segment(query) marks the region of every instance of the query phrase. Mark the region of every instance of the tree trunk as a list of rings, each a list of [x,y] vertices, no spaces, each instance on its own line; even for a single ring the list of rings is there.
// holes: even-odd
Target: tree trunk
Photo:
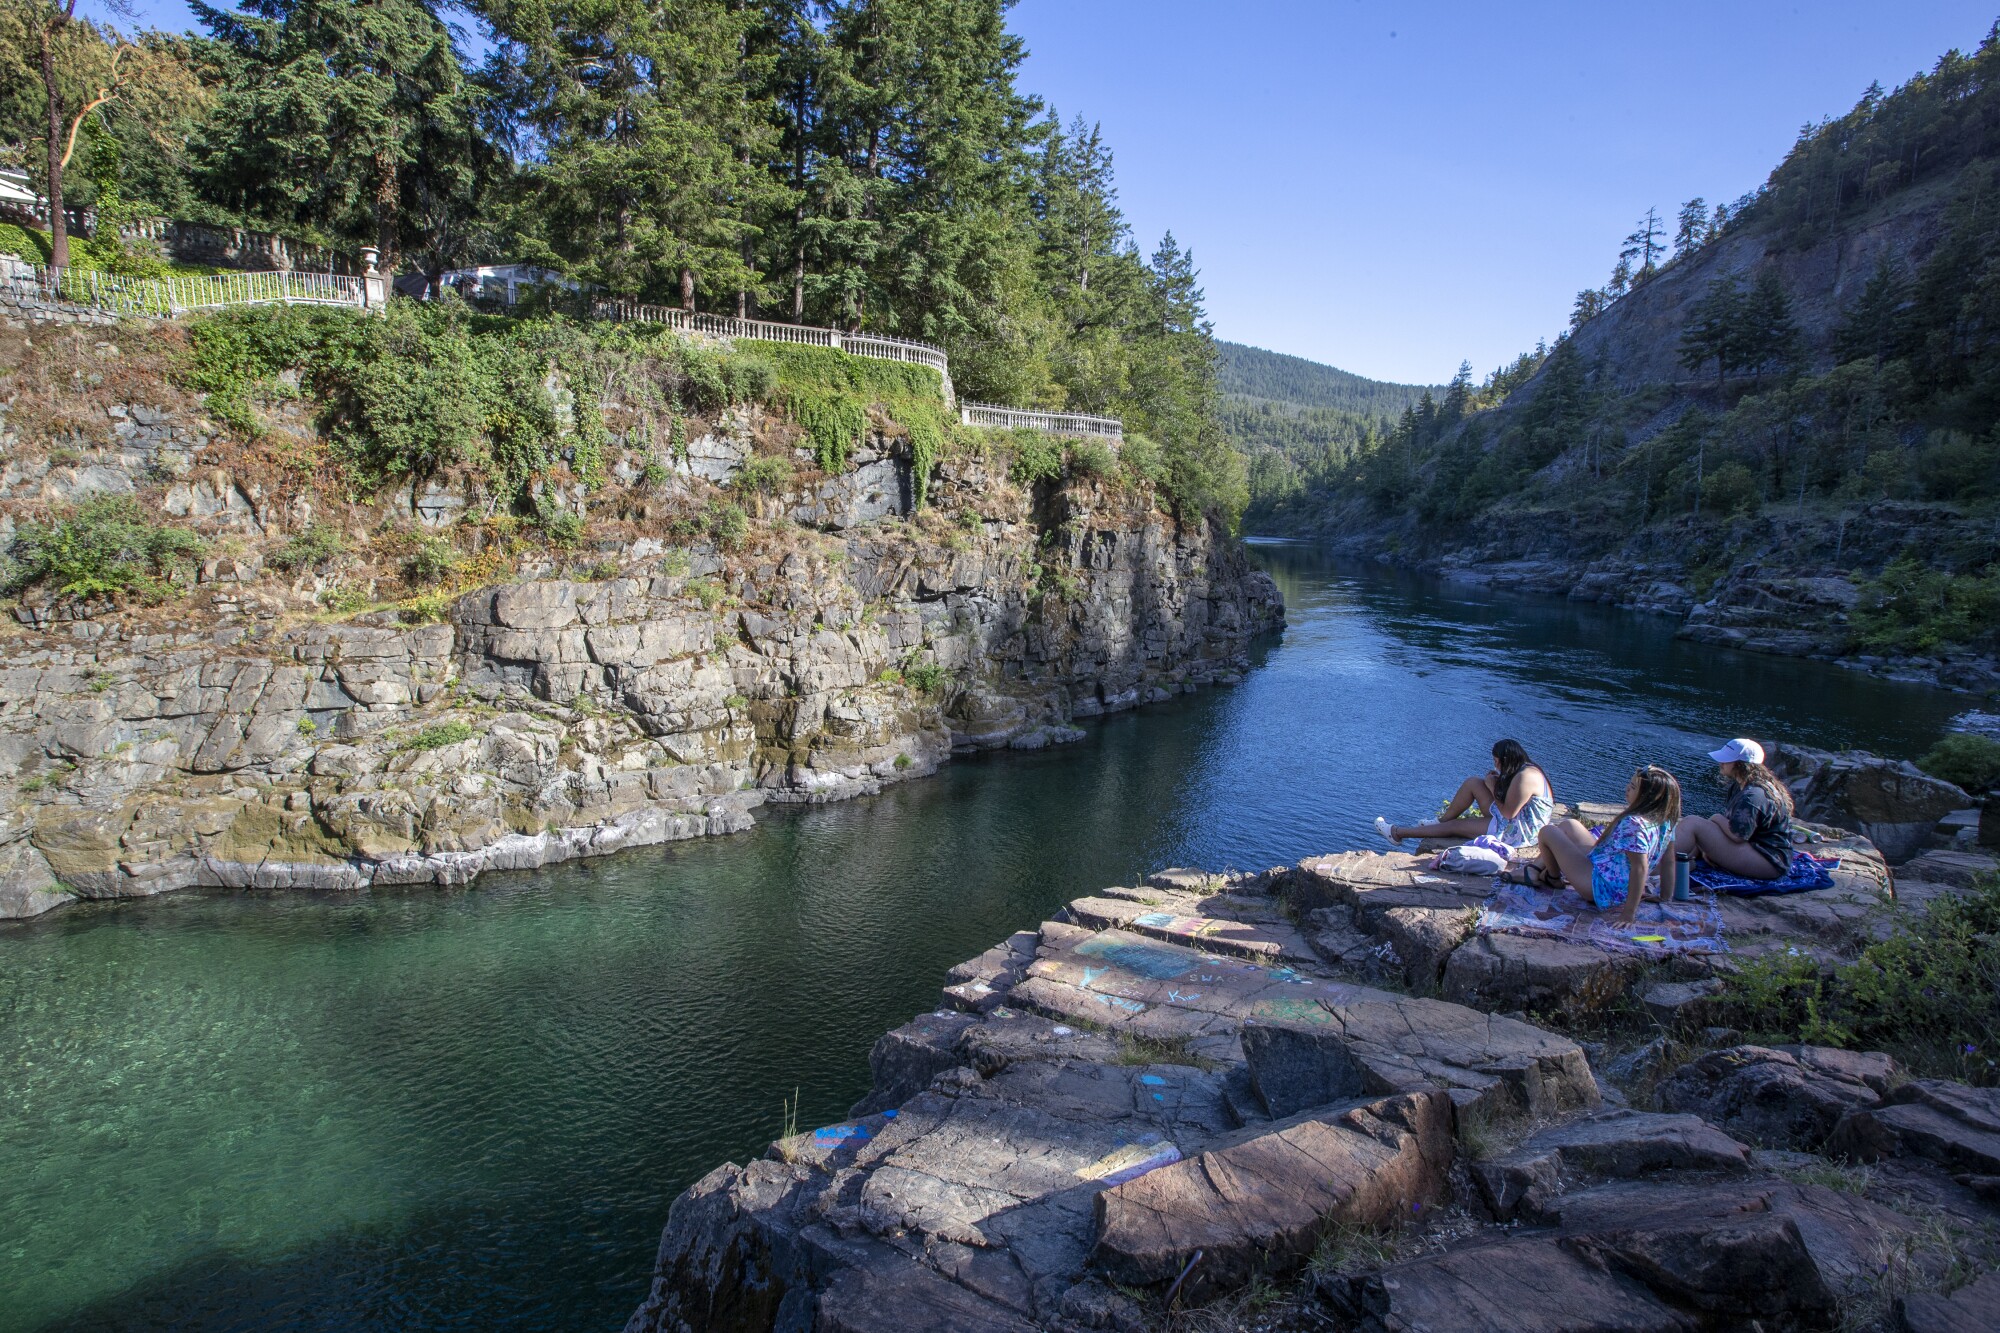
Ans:
[[[381,272],[393,276],[399,262],[399,206],[400,200],[399,169],[392,152],[381,150],[375,156],[377,183],[374,204],[377,244],[380,255],[377,266]]]
[[[695,276],[690,267],[683,265],[680,272],[681,309],[691,313],[695,308]]]
[[[51,266],[59,268],[67,267],[70,261],[67,228],[62,189],[62,143],[64,135],[64,104],[55,69],[53,38],[60,18],[43,22],[40,31],[40,65],[47,98],[48,119],[47,164],[47,192],[51,246]]]

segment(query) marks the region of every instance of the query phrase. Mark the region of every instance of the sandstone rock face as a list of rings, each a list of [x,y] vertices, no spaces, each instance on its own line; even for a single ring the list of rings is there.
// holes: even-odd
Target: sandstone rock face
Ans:
[[[1924,773],[1912,763],[1880,758],[1862,751],[1834,754],[1797,746],[1771,746],[1768,762],[1792,789],[1799,816],[1862,832],[1875,844],[1892,864],[1899,864],[1920,852],[1939,819],[1973,804],[1973,798],[1954,785]]]
[[[1658,1093],[1662,1105],[1674,1110],[1693,1112],[1763,1147],[1817,1152],[1848,1111],[1877,1106],[1903,1076],[1900,1067],[1887,1055],[1800,1045],[1775,1048],[1740,1046],[1710,1053],[1678,1069],[1661,1084]]]
[[[29,916],[76,897],[128,897],[198,885],[360,889],[418,882],[459,883],[487,869],[513,869],[747,827],[763,802],[818,802],[878,792],[884,785],[930,773],[959,746],[1061,739],[1070,719],[1133,705],[1143,690],[1171,693],[1236,677],[1251,635],[1281,619],[1275,587],[1220,533],[1183,527],[1129,493],[1072,487],[1061,498],[1060,543],[1044,541],[1024,498],[995,500],[983,464],[952,464],[933,482],[932,503],[986,516],[945,541],[910,522],[907,475],[901,487],[847,473],[832,485],[827,531],[801,534],[763,564],[634,542],[614,577],[549,574],[458,596],[445,624],[403,625],[384,612],[344,622],[285,619],[276,601],[238,580],[159,618],[29,619],[38,625],[0,650],[0,808],[13,808],[19,822],[0,831],[0,916]],[[226,478],[190,476],[187,503],[208,524],[259,534],[284,520]],[[1034,596],[1028,565],[1064,563],[1076,594],[1063,600]],[[941,668],[942,685],[926,694],[892,671],[913,660]],[[139,469],[179,443],[171,427],[127,450]],[[691,467],[739,466],[747,447],[691,451]],[[418,514],[447,515],[454,496],[413,491],[404,497]],[[908,470],[885,446],[875,465]],[[878,490],[890,501],[881,513],[868,508]],[[255,578],[240,560],[229,579]]]

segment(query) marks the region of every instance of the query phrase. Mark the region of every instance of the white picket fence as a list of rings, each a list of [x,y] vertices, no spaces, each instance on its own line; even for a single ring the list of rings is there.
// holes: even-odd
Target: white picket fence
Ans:
[[[745,338],[828,347],[856,355],[928,366],[940,373],[947,402],[954,400],[947,355],[942,349],[926,343],[879,334],[845,333],[837,330],[685,311],[679,308],[619,300],[607,300],[595,302],[592,313],[600,318],[660,324],[678,331],[728,339]]]
[[[367,304],[366,278],[297,271],[236,272],[211,275],[146,278],[123,277],[101,272],[0,261],[0,293],[22,302],[47,302],[82,306],[121,316],[168,316],[235,305],[278,304],[307,304],[364,308]]]
[[[1122,441],[1124,425],[1118,419],[1079,414],[1056,413],[1015,409],[991,405],[966,402],[959,407],[963,424],[1010,429],[1024,428],[1055,435],[1094,438]]]

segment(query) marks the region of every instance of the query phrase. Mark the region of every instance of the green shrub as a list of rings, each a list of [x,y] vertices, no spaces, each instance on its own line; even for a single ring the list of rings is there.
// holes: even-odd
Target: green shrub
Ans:
[[[1896,924],[1887,937],[1866,947],[1855,961],[1826,970],[1805,955],[1778,955],[1747,962],[1719,996],[1722,1021],[1741,1030],[1750,1041],[1799,1041],[1891,1053],[1919,1074],[1945,1075],[1987,1085],[2000,1080],[2000,931],[2000,877],[1989,876],[1968,895],[1939,897],[1913,918]]]
[[[1762,490],[1757,476],[1743,463],[1731,460],[1723,463],[1709,472],[1702,484],[1702,497],[1705,507],[1713,514],[1724,517],[1755,511],[1762,501]]]
[[[924,694],[936,694],[941,690],[947,678],[946,669],[935,663],[913,663],[905,666],[902,673],[904,681],[913,688]]]
[[[1958,431],[1932,431],[1916,460],[1916,476],[1925,496],[1933,500],[1952,501],[1972,500],[1991,493],[2000,485],[2000,451],[1991,440],[1981,441]]]
[[[316,734],[318,727],[316,722],[309,717],[302,717],[297,720],[296,731],[303,737],[310,737]]]
[[[315,569],[344,552],[345,544],[339,529],[329,523],[315,522],[308,525],[305,531],[293,537],[286,545],[267,557],[267,563],[277,570]]]
[[[771,493],[783,490],[790,485],[793,477],[793,468],[790,458],[778,455],[761,455],[750,458],[742,467],[733,481],[736,488],[745,492]]]
[[[1036,432],[1018,431],[1012,433],[1013,457],[1009,467],[1009,477],[1018,484],[1028,486],[1038,482],[1060,480],[1063,471],[1064,449],[1060,440]]]
[[[1865,584],[1851,618],[1862,647],[1893,652],[1926,652],[1948,645],[1980,645],[2000,636],[2000,564],[1988,566],[1983,572],[1951,573],[1930,567],[1908,553],[1887,566],[1879,576]]]
[[[587,525],[583,516],[553,500],[547,495],[538,498],[534,522],[552,546],[563,549],[573,548],[582,540]]]
[[[1119,463],[1134,481],[1158,484],[1164,481],[1167,475],[1166,463],[1160,447],[1149,436],[1130,432],[1123,438],[1119,450]]]
[[[712,610],[721,604],[726,596],[726,589],[716,580],[704,577],[689,579],[684,588],[692,596],[706,609]]]
[[[206,546],[200,537],[189,529],[161,525],[142,511],[136,500],[126,496],[101,496],[90,499],[53,521],[22,524],[12,546],[15,565],[11,582],[16,588],[38,583],[52,583],[58,596],[83,598],[111,594],[135,594],[154,601],[171,593],[173,581],[188,574]]]
[[[2000,786],[2000,742],[1985,736],[1969,734],[1953,734],[1942,739],[1916,763],[1926,772],[1976,794]]]
[[[442,623],[447,620],[453,597],[440,589],[418,595],[402,604],[401,619],[407,624],[427,624]]]
[[[724,551],[733,551],[741,546],[748,535],[749,523],[747,513],[737,505],[722,501],[711,501],[705,511],[706,528],[717,548]]]
[[[449,540],[431,535],[418,536],[412,553],[404,560],[402,568],[405,578],[412,583],[436,583],[450,576],[460,565],[460,554]]]
[[[907,753],[897,755],[893,763],[894,768],[899,771],[912,767],[914,761]]]
[[[318,601],[330,611],[338,615],[352,614],[370,605],[369,593],[360,587],[350,586],[337,586],[321,591]]]
[[[1098,478],[1108,477],[1117,470],[1117,460],[1107,442],[1097,438],[1085,438],[1074,443],[1070,449],[1070,461],[1077,474]]]
[[[457,719],[426,726],[404,742],[402,749],[432,751],[469,740],[476,734],[475,729],[470,723]]]

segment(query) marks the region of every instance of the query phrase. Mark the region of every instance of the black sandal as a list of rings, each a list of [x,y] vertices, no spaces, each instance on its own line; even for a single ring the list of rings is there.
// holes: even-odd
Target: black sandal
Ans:
[[[1544,891],[1549,890],[1552,886],[1547,881],[1547,874],[1537,861],[1510,865],[1501,877],[1505,882]]]

